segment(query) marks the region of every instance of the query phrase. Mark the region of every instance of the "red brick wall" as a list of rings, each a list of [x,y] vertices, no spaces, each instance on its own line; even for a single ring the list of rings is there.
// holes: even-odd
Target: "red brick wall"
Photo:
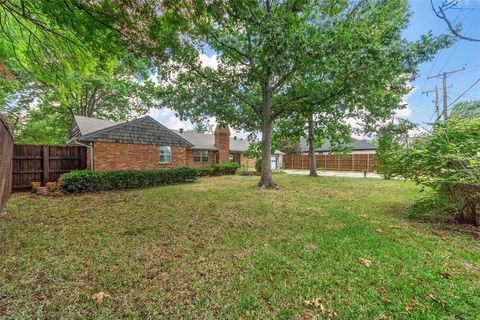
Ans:
[[[193,156],[194,150],[190,149],[186,149],[186,163],[188,166],[199,167],[209,167],[214,165],[215,164],[216,156],[216,152],[214,151],[208,151],[208,162],[206,163],[195,163],[194,160]]]
[[[215,145],[219,150],[219,163],[222,163],[229,162],[230,150],[229,146],[230,136],[230,131],[228,127],[218,126],[217,126],[214,133],[215,139]]]
[[[184,147],[172,147],[172,162],[169,164],[159,164],[159,146],[155,145],[130,144],[103,142],[94,142],[94,169],[97,171],[120,170],[131,169],[155,169],[176,167],[181,166],[185,166],[187,162],[187,149]]]

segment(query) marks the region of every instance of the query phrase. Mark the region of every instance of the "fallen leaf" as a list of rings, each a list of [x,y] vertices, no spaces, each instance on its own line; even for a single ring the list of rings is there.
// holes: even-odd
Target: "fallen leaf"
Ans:
[[[446,272],[439,272],[439,275],[444,278],[446,279],[450,279],[451,278],[451,274],[450,274]]]
[[[305,304],[309,306],[316,307],[314,308],[319,308],[322,314],[326,313],[325,312],[325,306],[321,303],[321,299],[319,298],[313,298],[312,300],[308,300],[304,301]]]
[[[368,217],[368,215],[366,214],[360,214],[359,217],[367,219]]]
[[[385,230],[381,228],[378,228],[374,230],[379,233],[384,233],[385,231]]]
[[[382,287],[380,290],[381,294],[380,300],[385,303],[389,303],[392,301],[389,299],[388,290],[386,288]]]
[[[390,228],[400,229],[404,228],[403,227],[396,225],[389,225]]]
[[[314,315],[313,314],[311,311],[307,310],[302,310],[301,315],[302,319],[312,319]]]
[[[427,297],[431,299],[440,304],[441,304],[443,303],[432,294],[428,294]]]
[[[329,319],[333,319],[337,314],[334,309],[333,306],[330,306],[329,315]]]
[[[358,259],[359,263],[360,263],[365,266],[368,267],[372,266],[371,265],[371,261],[367,259],[361,258]]]
[[[110,296],[102,291],[100,292],[99,292],[93,295],[92,298],[93,299],[98,303],[101,303],[105,297],[106,297]]]

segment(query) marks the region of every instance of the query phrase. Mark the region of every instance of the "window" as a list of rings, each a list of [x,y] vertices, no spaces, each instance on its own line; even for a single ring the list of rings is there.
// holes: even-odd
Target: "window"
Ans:
[[[194,151],[193,156],[195,164],[196,163],[207,163],[208,161],[208,151]]]
[[[160,149],[160,163],[171,163],[171,147],[169,146],[161,146]]]

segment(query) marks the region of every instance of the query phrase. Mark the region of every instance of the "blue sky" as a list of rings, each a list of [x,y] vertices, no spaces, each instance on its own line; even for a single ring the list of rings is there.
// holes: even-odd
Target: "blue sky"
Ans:
[[[412,83],[413,88],[411,93],[406,98],[408,108],[399,112],[400,116],[428,127],[425,123],[432,120],[434,112],[434,93],[430,93],[428,97],[421,92],[433,89],[436,84],[440,89],[442,85],[441,79],[426,80],[428,76],[437,74],[444,71],[466,68],[466,70],[452,75],[448,80],[448,86],[453,85],[453,87],[448,89],[448,102],[452,101],[475,82],[480,76],[480,42],[471,42],[463,40],[457,40],[453,45],[439,52],[433,60],[420,65],[418,76]],[[404,36],[407,40],[416,41],[422,34],[426,34],[431,30],[434,35],[449,33],[445,22],[436,17],[431,7],[429,0],[409,0],[412,13],[409,26],[404,32]],[[451,20],[457,23],[462,23],[465,35],[480,38],[480,0],[463,0],[461,9],[448,13]],[[182,127],[188,129],[192,127],[191,123],[185,123],[176,118],[173,111],[165,109],[151,111],[151,115],[168,127],[177,129]],[[476,99],[480,99],[480,83],[463,96],[459,101]],[[214,63],[214,59],[209,59],[204,55],[206,64]],[[441,1],[435,1],[438,5]]]
[[[452,46],[439,52],[433,60],[420,65],[418,77],[412,84],[414,88],[412,93],[406,98],[411,112],[408,119],[418,123],[430,122],[434,111],[434,92],[427,96],[421,92],[434,89],[436,84],[440,89],[442,86],[442,79],[427,80],[427,77],[445,71],[460,69],[465,66],[466,70],[450,76],[447,81],[447,86],[454,85],[448,89],[448,101],[450,102],[457,98],[460,94],[474,83],[480,76],[480,42],[471,42],[463,40],[458,40]],[[408,29],[404,33],[405,38],[412,41],[418,39],[421,34],[427,34],[430,30],[436,35],[448,33],[446,23],[437,18],[431,8],[430,0],[410,0],[411,11],[413,12]],[[450,20],[462,23],[465,35],[480,38],[480,0],[467,0],[462,3],[463,10],[457,10],[449,13]],[[476,99],[480,99],[480,83],[473,88],[459,101]]]

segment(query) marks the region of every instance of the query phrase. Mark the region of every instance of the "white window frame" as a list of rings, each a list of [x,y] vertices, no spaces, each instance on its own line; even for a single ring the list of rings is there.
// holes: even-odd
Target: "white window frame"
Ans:
[[[196,150],[198,151],[193,151],[193,159],[194,163],[208,163],[208,151],[204,150]],[[200,157],[200,161],[198,161],[196,160],[196,156],[198,156]]]
[[[172,156],[171,147],[169,146],[160,146],[159,149],[159,163],[164,164],[170,164],[172,161]],[[168,157],[168,161],[165,159],[162,162],[162,156],[165,158],[167,155]],[[168,154],[161,154],[165,152],[168,152]]]

